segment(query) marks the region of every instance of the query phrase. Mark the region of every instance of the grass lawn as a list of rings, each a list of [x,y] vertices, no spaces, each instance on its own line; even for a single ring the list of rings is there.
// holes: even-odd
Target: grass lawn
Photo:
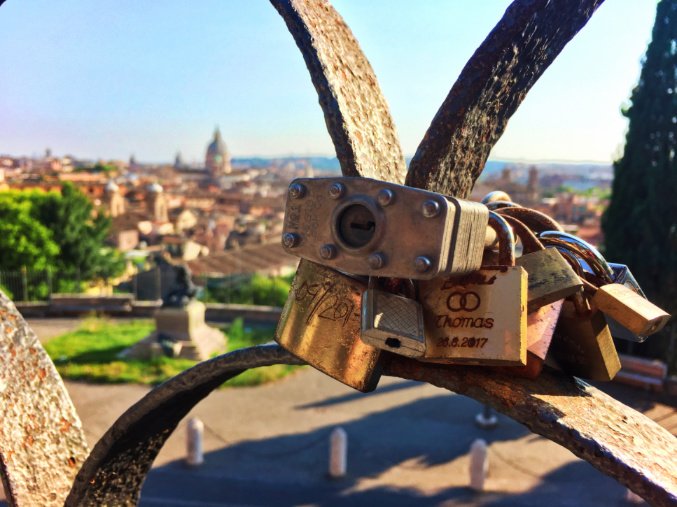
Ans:
[[[140,320],[129,322],[117,323],[113,320],[97,318],[86,318],[76,330],[51,339],[45,344],[45,348],[56,365],[57,369],[63,378],[102,383],[125,383],[158,384],[196,364],[195,361],[164,357],[149,361],[123,360],[117,357],[118,353],[135,343],[153,331],[154,323],[150,320]],[[240,318],[229,325],[221,328],[228,336],[228,351],[266,342],[272,339],[273,329],[245,329]],[[275,365],[250,370],[228,381],[225,385],[234,386],[249,386],[261,384],[281,378],[299,368],[285,365]]]

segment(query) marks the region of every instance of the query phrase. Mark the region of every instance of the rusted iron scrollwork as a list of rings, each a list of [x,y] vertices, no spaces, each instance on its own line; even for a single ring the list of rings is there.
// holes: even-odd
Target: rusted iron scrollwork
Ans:
[[[490,151],[528,90],[571,38],[583,27],[602,0],[516,0],[468,63],[432,123],[413,160],[407,178],[407,184],[464,197],[468,195]],[[447,368],[394,356],[386,366],[385,374],[427,382],[483,401],[542,435],[562,445],[658,506],[677,504],[677,486],[674,476],[675,439],[657,424],[577,379],[545,373],[536,382],[466,367]],[[355,39],[337,12],[325,0],[270,0],[285,21],[306,61],[344,174],[400,182],[405,178],[405,164],[390,115],[370,66]],[[76,477],[65,505],[134,505],[138,500],[143,480],[159,450],[184,415],[218,385],[248,368],[273,364],[299,364],[299,360],[275,344],[240,350],[198,365],[156,388],[119,418],[97,444]],[[3,433],[0,438],[4,483],[12,484],[24,479],[8,466],[5,450],[13,441]],[[19,496],[10,488],[10,501],[16,505],[61,504],[63,496],[45,503],[39,497]],[[15,447],[28,464],[21,470],[24,475],[39,453],[30,455],[20,446]],[[75,437],[76,463],[86,450]],[[48,439],[54,438],[56,427],[44,427]],[[17,366],[20,373],[31,374],[28,363]],[[52,391],[66,394],[60,383]],[[32,407],[20,408],[17,419]]]

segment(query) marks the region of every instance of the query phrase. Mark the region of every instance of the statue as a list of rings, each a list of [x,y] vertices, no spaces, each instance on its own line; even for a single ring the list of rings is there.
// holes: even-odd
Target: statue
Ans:
[[[186,265],[172,266],[175,275],[174,282],[167,293],[162,298],[162,308],[175,307],[181,308],[186,306],[195,298],[197,290],[191,279],[191,273],[189,269]]]

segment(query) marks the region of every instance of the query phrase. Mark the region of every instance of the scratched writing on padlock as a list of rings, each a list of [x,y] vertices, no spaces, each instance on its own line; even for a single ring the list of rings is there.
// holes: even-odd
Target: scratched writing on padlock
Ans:
[[[293,295],[295,302],[308,308],[306,319],[306,323],[310,323],[316,315],[319,318],[339,322],[344,327],[352,317],[358,319],[360,318],[355,299],[341,293],[342,289],[336,283],[330,279],[326,279],[318,283],[311,283],[307,281],[302,282],[299,286],[294,288]]]
[[[484,269],[468,276],[443,278],[420,283],[420,293],[425,317],[426,353],[424,360],[432,362],[471,364],[524,364],[526,356],[523,336],[526,328],[526,300],[517,296],[519,287],[526,283],[526,275],[520,268]]]

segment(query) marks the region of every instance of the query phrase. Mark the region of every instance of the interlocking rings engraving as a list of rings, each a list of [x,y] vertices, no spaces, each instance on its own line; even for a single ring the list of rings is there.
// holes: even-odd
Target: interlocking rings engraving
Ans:
[[[465,311],[470,312],[477,310],[481,304],[481,300],[479,294],[473,291],[459,292],[461,291],[453,291],[447,298],[447,308],[453,312]]]

